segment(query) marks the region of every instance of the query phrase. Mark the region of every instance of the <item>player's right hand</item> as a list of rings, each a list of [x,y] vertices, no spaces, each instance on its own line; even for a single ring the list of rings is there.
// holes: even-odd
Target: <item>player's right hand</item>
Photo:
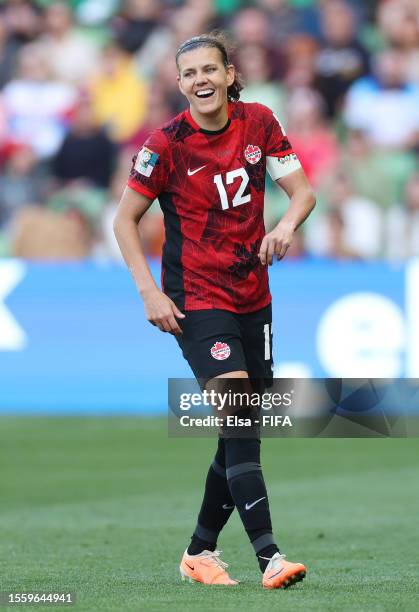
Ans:
[[[171,333],[175,335],[181,335],[182,331],[178,324],[176,318],[181,319],[185,318],[185,315],[180,311],[172,300],[160,290],[156,288],[147,293],[143,296],[145,311],[147,320],[152,324],[158,327],[161,331]]]

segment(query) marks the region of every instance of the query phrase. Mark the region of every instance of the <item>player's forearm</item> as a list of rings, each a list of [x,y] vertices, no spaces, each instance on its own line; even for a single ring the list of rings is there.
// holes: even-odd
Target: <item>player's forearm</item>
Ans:
[[[158,288],[153,278],[142,247],[138,231],[138,225],[135,220],[122,218],[117,216],[114,222],[114,232],[124,259],[132,275],[139,293],[143,296],[149,291]]]
[[[303,190],[299,190],[292,195],[288,208],[286,212],[281,219],[281,223],[286,223],[290,225],[294,231],[305,221],[314,208],[316,203],[315,195],[311,189],[305,189]]]

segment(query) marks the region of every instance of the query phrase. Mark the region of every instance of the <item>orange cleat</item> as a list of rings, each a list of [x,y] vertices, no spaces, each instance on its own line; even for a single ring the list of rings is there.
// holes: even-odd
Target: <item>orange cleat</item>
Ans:
[[[270,560],[268,565],[266,568],[262,578],[262,583],[263,587],[268,589],[281,588],[287,588],[304,579],[307,571],[305,566],[300,563],[294,563],[285,561],[285,556],[277,552]]]
[[[179,567],[182,581],[189,579],[189,582],[198,582],[209,585],[224,585],[233,586],[238,584],[238,580],[232,580],[225,570],[229,565],[220,559],[221,550],[211,551],[205,550],[197,555],[188,555],[186,550],[183,556]]]

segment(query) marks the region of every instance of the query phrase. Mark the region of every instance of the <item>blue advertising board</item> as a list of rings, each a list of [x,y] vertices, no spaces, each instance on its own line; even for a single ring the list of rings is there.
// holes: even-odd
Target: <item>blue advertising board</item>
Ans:
[[[127,270],[118,264],[100,265],[93,263],[40,264],[11,260],[0,260],[0,413],[92,413],[105,414],[132,413],[151,414],[167,410],[167,378],[192,377],[174,337],[159,331],[145,320],[142,303]],[[269,271],[273,302],[275,375],[291,377],[378,377],[419,376],[419,263],[415,262],[394,267],[385,264],[345,263],[314,261],[275,263]],[[159,262],[151,262],[151,270],[158,280],[160,273]]]

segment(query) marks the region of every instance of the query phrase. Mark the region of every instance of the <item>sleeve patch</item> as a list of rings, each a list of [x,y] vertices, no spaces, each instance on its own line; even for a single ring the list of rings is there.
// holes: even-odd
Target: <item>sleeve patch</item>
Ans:
[[[146,147],[143,147],[138,154],[136,162],[134,168],[138,173],[147,177],[150,177],[159,157],[159,155]]]
[[[295,153],[291,153],[281,157],[277,157],[267,156],[267,170],[273,181],[275,181],[287,175],[302,167]]]

